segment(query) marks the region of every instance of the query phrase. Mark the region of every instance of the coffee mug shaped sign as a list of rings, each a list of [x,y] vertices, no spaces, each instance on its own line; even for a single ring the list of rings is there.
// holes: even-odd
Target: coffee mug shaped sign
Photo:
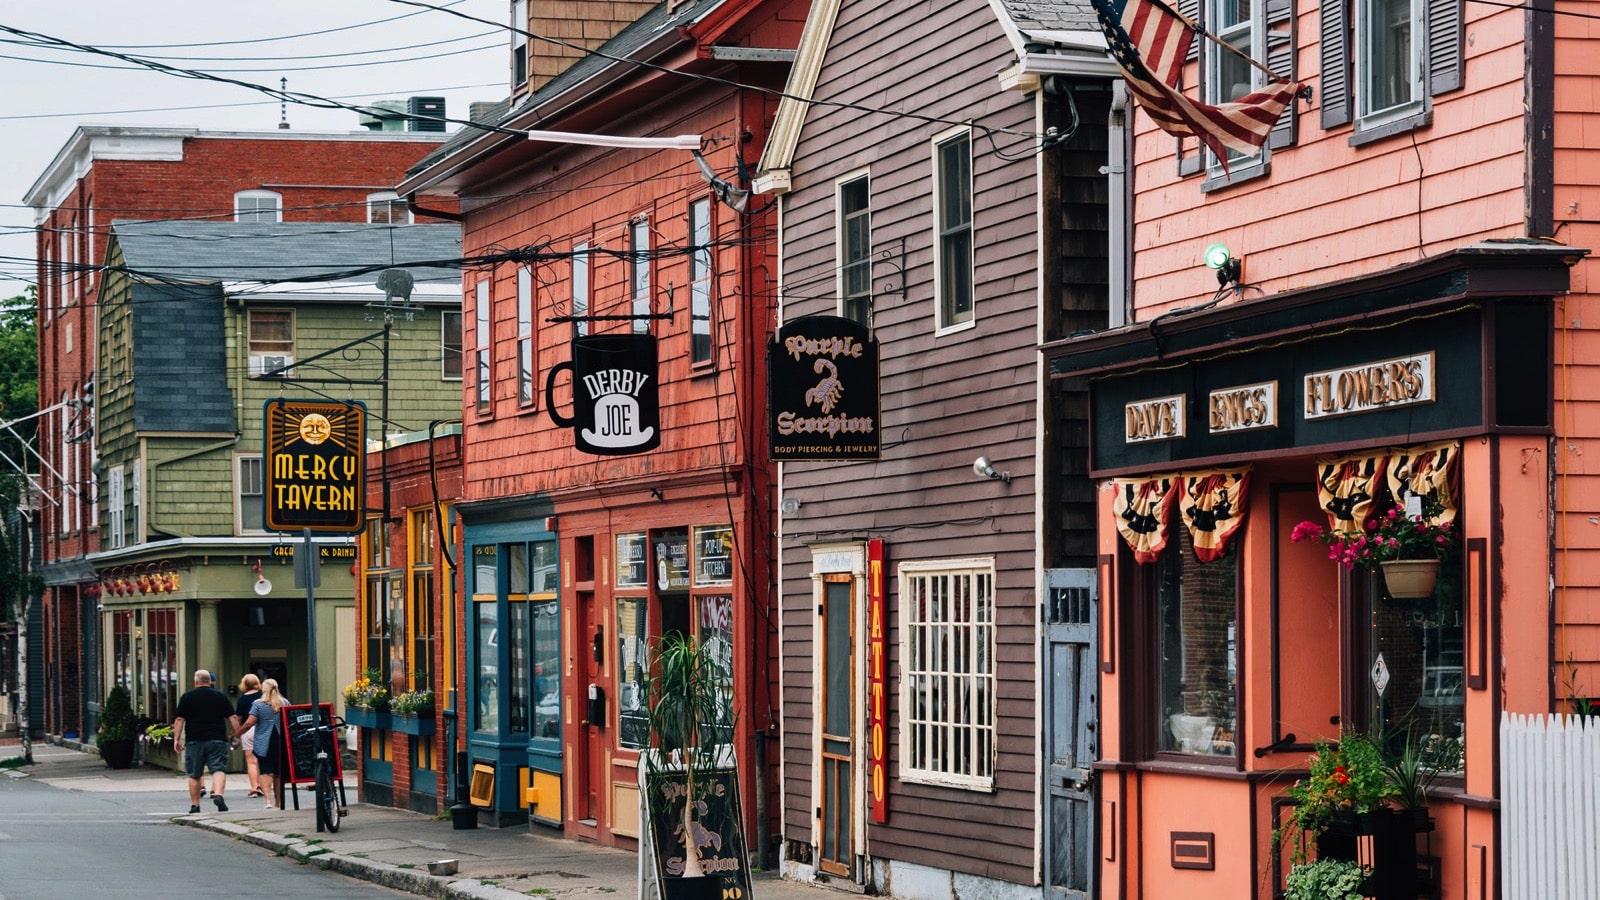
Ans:
[[[556,364],[547,374],[546,401],[552,420],[560,427],[574,429],[575,446],[582,452],[597,455],[622,455],[647,451],[660,445],[656,339],[651,335],[609,334],[578,337],[572,344],[573,360]],[[563,369],[572,375],[573,412],[570,417],[558,411],[554,395],[556,377]]]

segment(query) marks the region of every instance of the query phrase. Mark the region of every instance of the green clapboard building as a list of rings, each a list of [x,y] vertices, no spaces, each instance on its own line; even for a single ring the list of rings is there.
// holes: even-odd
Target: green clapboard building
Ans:
[[[293,703],[310,701],[305,588],[296,586],[291,556],[302,537],[266,531],[264,516],[263,415],[268,400],[358,400],[368,407],[366,434],[342,439],[381,441],[382,433],[421,431],[431,420],[458,416],[461,402],[460,235],[456,225],[191,222],[116,222],[99,297],[94,443],[101,551],[88,558],[100,577],[96,648],[104,685],[127,685],[137,715],[166,723],[194,668],[209,668],[227,689],[248,672],[276,678]],[[325,534],[314,537],[321,580],[316,592],[319,699],[343,706],[339,690],[357,676],[354,574],[359,536]]]

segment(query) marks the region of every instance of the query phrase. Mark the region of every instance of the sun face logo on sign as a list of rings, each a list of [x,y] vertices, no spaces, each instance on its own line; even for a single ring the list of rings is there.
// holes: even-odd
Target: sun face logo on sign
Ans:
[[[366,408],[359,403],[278,400],[265,403],[264,528],[278,532],[357,533],[364,527],[365,425]]]

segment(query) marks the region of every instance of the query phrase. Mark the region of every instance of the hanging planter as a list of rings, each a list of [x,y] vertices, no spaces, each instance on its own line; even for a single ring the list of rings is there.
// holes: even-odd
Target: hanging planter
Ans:
[[[1396,599],[1422,599],[1432,595],[1437,579],[1440,561],[1436,559],[1418,560],[1393,560],[1379,563],[1388,595]]]

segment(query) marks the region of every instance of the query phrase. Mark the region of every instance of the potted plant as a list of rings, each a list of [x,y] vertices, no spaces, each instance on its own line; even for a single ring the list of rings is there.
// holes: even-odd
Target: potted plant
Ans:
[[[346,720],[353,725],[369,728],[388,728],[387,714],[390,704],[390,697],[387,688],[382,684],[380,672],[374,668],[368,668],[353,682],[342,690],[346,706]]]
[[[1430,519],[1438,513],[1425,509],[1422,515],[1409,515],[1392,506],[1387,512],[1367,518],[1362,531],[1333,531],[1314,521],[1301,521],[1291,532],[1291,541],[1320,540],[1329,546],[1329,557],[1349,569],[1379,570],[1383,574],[1386,591],[1394,599],[1416,599],[1431,596],[1435,585],[1440,561],[1453,555],[1457,542],[1454,523],[1433,524]]]
[[[1309,772],[1287,790],[1286,794],[1294,803],[1287,822],[1273,833],[1272,841],[1274,849],[1290,841],[1292,862],[1306,862],[1306,846],[1309,841],[1319,847],[1319,856],[1324,856],[1321,839],[1337,822],[1342,826],[1384,807],[1397,790],[1385,775],[1383,753],[1363,734],[1346,730],[1337,744],[1319,743],[1307,760]]]
[[[431,735],[434,731],[434,693],[426,688],[402,693],[390,700],[389,706],[395,730],[414,735]]]
[[[1384,764],[1385,775],[1395,789],[1394,800],[1401,810],[1409,812],[1418,831],[1429,830],[1427,790],[1441,773],[1459,771],[1463,757],[1463,749],[1460,740],[1437,734],[1418,735],[1408,731],[1398,755],[1387,758]]]
[[[96,734],[96,741],[100,754],[108,766],[114,769],[125,769],[131,766],[135,749],[135,739],[130,695],[126,687],[118,685],[110,689],[103,706]]]
[[[1363,900],[1362,885],[1368,874],[1355,860],[1328,859],[1295,865],[1288,875],[1284,900]]]
[[[721,845],[720,829],[704,820],[709,807],[702,796],[708,786],[708,770],[727,764],[722,758],[726,744],[718,738],[727,732],[734,716],[723,695],[720,672],[710,655],[692,635],[668,634],[657,646],[654,671],[644,684],[645,705],[653,752],[644,754],[646,786],[652,810],[669,810],[667,817],[652,813],[656,831],[671,830],[674,851],[681,846],[681,855],[662,858],[661,894],[666,900],[722,897],[722,877],[706,873],[702,850],[710,843]]]

